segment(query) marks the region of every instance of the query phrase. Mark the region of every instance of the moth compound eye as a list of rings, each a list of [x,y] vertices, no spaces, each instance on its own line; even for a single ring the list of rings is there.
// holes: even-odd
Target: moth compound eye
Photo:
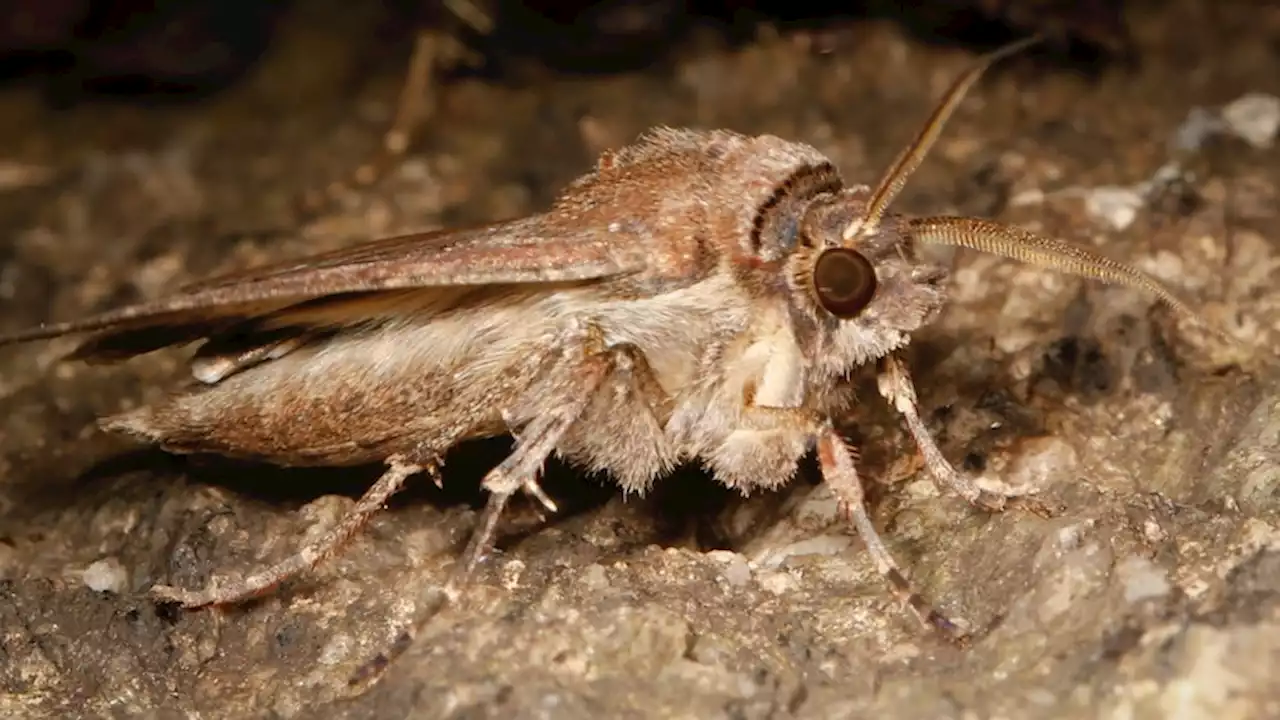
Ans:
[[[837,318],[850,319],[861,313],[874,297],[877,287],[877,280],[873,266],[862,254],[848,248],[833,248],[823,251],[816,261],[813,271],[813,287],[817,300],[823,308]]]

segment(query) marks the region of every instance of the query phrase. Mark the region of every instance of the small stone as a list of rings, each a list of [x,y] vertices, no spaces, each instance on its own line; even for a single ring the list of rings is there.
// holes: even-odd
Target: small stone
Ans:
[[[751,579],[752,571],[745,557],[738,553],[726,551],[712,551],[709,555],[711,559],[719,561],[723,564],[721,575],[728,584],[733,587],[741,587],[747,584]]]
[[[128,585],[128,573],[120,561],[114,557],[107,557],[90,564],[82,573],[83,582],[92,590],[96,592],[105,592],[117,594],[124,592]]]
[[[853,544],[853,539],[848,535],[842,534],[838,535],[826,534],[807,538],[778,547],[772,549],[754,559],[757,565],[764,568],[775,569],[781,567],[789,558],[808,555],[829,556],[838,555],[846,551]]]
[[[514,559],[505,563],[501,569],[501,581],[504,587],[509,591],[514,590],[519,586],[521,578],[525,569],[525,563],[518,559]]]
[[[1168,534],[1158,522],[1149,518],[1142,522],[1142,533],[1145,540],[1150,543],[1155,544],[1162,542],[1168,539]]]
[[[1207,139],[1223,131],[1225,122],[1212,110],[1201,107],[1195,107],[1189,112],[1187,117],[1175,132],[1172,144],[1175,150],[1185,152],[1199,151]]]
[[[338,634],[331,637],[322,650],[317,660],[321,665],[332,666],[346,661],[352,655],[352,639],[350,635],[344,634]]]
[[[760,585],[767,591],[776,596],[786,595],[794,590],[796,586],[796,580],[787,573],[782,571],[773,571],[762,573],[759,579]]]
[[[1136,218],[1138,210],[1143,206],[1145,200],[1142,194],[1133,188],[1116,186],[1104,186],[1085,191],[1084,196],[1086,212],[1093,218],[1107,224],[1112,230],[1121,231],[1130,226]]]
[[[1254,147],[1260,149],[1270,148],[1273,144],[1280,125],[1280,97],[1259,93],[1249,93],[1224,106],[1221,112],[1221,116],[1228,130]]]
[[[1136,603],[1144,600],[1164,597],[1169,593],[1172,587],[1165,572],[1146,558],[1136,556],[1125,559],[1116,569],[1124,585],[1125,602]]]
[[[597,563],[589,566],[583,571],[582,580],[587,587],[592,590],[602,590],[608,587],[610,583],[608,577],[606,569],[601,565]]]

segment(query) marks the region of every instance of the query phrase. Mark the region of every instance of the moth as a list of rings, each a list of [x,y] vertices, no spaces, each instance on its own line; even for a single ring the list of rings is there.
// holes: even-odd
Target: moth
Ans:
[[[592,170],[569,185],[546,212],[476,228],[400,236],[193,284],[165,297],[0,337],[0,345],[87,332],[70,359],[114,362],[171,346],[200,343],[189,363],[195,386],[156,404],[104,419],[102,426],[177,453],[214,453],[290,466],[385,464],[385,471],[330,533],[275,565],[234,580],[214,579],[202,590],[155,585],[154,597],[190,608],[234,603],[261,594],[331,555],[414,475],[439,476],[444,451],[464,440],[511,433],[517,445],[483,480],[488,502],[448,585],[456,591],[491,544],[496,522],[511,495],[526,491],[553,511],[556,507],[539,486],[539,471],[552,453],[591,471],[604,471],[625,490],[640,493],[681,463],[698,462],[719,482],[744,494],[787,485],[803,457],[816,450],[822,475],[894,593],[924,623],[952,634],[957,628],[912,590],[869,518],[853,450],[832,422],[855,404],[848,375],[874,363],[879,391],[900,414],[936,483],[982,509],[1001,510],[1013,496],[985,490],[947,461],[924,423],[902,350],[945,304],[947,271],[917,254],[921,244],[955,245],[1147,291],[1190,318],[1196,313],[1161,285],[1132,267],[1021,228],[970,217],[909,217],[889,212],[890,205],[928,152],[962,97],[991,63],[1038,41],[1033,37],[988,54],[955,80],[922,129],[874,187],[846,183],[830,160],[812,146],[767,135],[749,136],[724,130],[653,129],[628,146],[602,155]],[[414,632],[405,630],[395,645],[404,648]]]

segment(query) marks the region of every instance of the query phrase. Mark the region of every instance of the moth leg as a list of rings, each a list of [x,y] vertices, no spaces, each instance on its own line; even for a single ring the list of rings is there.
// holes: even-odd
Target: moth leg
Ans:
[[[852,523],[863,541],[879,572],[886,580],[896,597],[912,610],[921,623],[939,630],[952,641],[963,644],[969,639],[954,623],[934,609],[921,595],[914,591],[910,583],[900,570],[871,521],[865,507],[865,494],[855,467],[852,450],[829,425],[819,436],[817,448],[819,461],[824,481],[836,495],[841,513]]]
[[[601,352],[609,357],[610,366],[602,383],[609,382],[625,386],[644,401],[649,417],[657,428],[662,428],[664,419],[670,414],[671,397],[657,381],[656,375],[643,352],[638,346],[630,343],[618,343]],[[520,490],[534,499],[550,513],[558,513],[558,507],[541,487],[536,474],[526,480]],[[599,336],[588,331],[581,338],[587,345],[599,347],[604,343]],[[510,413],[503,412],[504,419],[510,426]]]
[[[435,463],[411,463],[398,456],[387,459],[387,469],[336,526],[321,538],[303,547],[287,558],[265,569],[242,578],[230,580],[214,577],[203,590],[193,591],[165,585],[154,585],[150,594],[161,600],[175,602],[186,608],[234,604],[262,595],[288,579],[312,568],[330,556],[344,544],[401,488],[409,477],[425,470],[435,474],[437,470]]]
[[[536,479],[546,461],[564,435],[581,416],[596,392],[627,358],[628,352],[625,347],[591,351],[600,344],[598,334],[586,327],[585,331],[566,344],[565,355],[553,370],[562,372],[568,380],[563,393],[566,400],[556,409],[539,414],[522,429],[512,453],[486,474],[481,484],[490,494],[485,507],[463,553],[443,588],[420,600],[413,621],[399,632],[388,648],[360,666],[348,682],[351,687],[363,685],[378,675],[397,657],[411,646],[415,637],[426,622],[447,604],[456,602],[480,559],[491,549],[498,520],[511,496],[519,490],[537,486]]]
[[[624,347],[613,347],[593,352],[591,346],[599,343],[593,332],[588,332],[583,340],[588,356],[578,362],[567,362],[560,369],[566,373],[568,386],[561,393],[566,399],[557,409],[537,415],[519,434],[515,450],[497,466],[488,472],[481,486],[491,494],[479,526],[473,536],[458,568],[455,584],[461,584],[474,568],[479,559],[489,548],[498,516],[512,494],[524,488],[536,497],[542,494],[537,478],[543,466],[567,431],[580,418],[595,394],[608,378],[629,361],[632,354]]]
[[[543,466],[564,434],[577,418],[578,413],[572,407],[553,413],[540,416],[528,424],[518,437],[516,449],[497,466],[488,472],[482,482],[482,487],[489,492],[489,497],[478,524],[456,569],[452,584],[459,586],[463,584],[483,555],[490,549],[497,522],[509,498],[518,490],[524,490],[536,498],[545,496],[537,480]]]
[[[235,352],[212,355],[198,353],[189,363],[192,376],[202,383],[211,385],[216,384],[237,373],[272,360],[278,359],[294,351],[311,339],[308,335],[301,335]]]
[[[547,494],[538,481],[537,475],[527,481],[521,488],[524,493],[536,501],[549,513],[557,513],[559,510],[558,506],[552,498]]]
[[[990,511],[1002,511],[1006,506],[1008,500],[1031,494],[1034,490],[1013,490],[1005,492],[994,492],[981,488],[968,476],[957,471],[943,455],[920,415],[916,390],[903,360],[894,353],[882,358],[879,364],[877,382],[880,393],[902,415],[913,438],[931,474],[938,483],[967,500],[971,504]],[[1046,515],[1050,512],[1040,503],[1030,502],[1027,508],[1039,515]]]
[[[527,478],[520,488],[525,494],[539,503],[544,509],[553,514],[558,512],[558,506],[541,486],[536,473]],[[511,413],[504,409],[501,414],[509,429],[514,425]],[[510,429],[512,435],[517,438],[517,443],[520,442],[520,434]]]

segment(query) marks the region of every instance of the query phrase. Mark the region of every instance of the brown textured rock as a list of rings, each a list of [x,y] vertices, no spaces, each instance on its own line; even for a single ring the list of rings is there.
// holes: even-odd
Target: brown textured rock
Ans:
[[[936,490],[911,461],[909,442],[870,389],[849,430],[865,446],[864,474],[881,479],[877,517],[911,577],[947,611],[988,632],[967,652],[940,645],[898,610],[822,488],[801,483],[779,495],[729,500],[692,473],[672,478],[655,498],[625,500],[561,470],[550,484],[575,512],[547,526],[512,517],[525,530],[487,562],[465,606],[444,612],[376,687],[357,697],[344,684],[355,666],[382,647],[423,589],[440,579],[475,517],[464,501],[494,449],[480,446],[450,463],[447,494],[424,489],[400,500],[333,562],[256,604],[224,612],[160,612],[142,593],[156,580],[196,586],[214,570],[245,569],[282,554],[338,517],[370,473],[275,470],[133,452],[91,429],[91,418],[161,394],[178,366],[168,354],[109,369],[52,364],[63,344],[5,350],[0,364],[0,716],[18,718],[119,715],[253,717],[841,717],[1276,717],[1280,706],[1274,679],[1280,648],[1280,498],[1276,491],[1280,389],[1269,371],[1229,369],[1221,349],[1138,294],[960,253],[952,308],[916,345],[917,383],[948,455],[989,480],[1035,484],[1063,513],[1049,521],[1016,511],[989,517]],[[851,179],[877,175],[970,53],[915,44],[892,26],[871,24],[847,52],[815,58],[784,38],[681,55],[673,76],[627,75],[505,88],[470,80],[449,86],[424,147],[380,188],[282,240],[262,230],[291,226],[290,198],[357,164],[382,130],[360,114],[370,97],[337,111],[338,84],[294,77],[333,39],[315,27],[294,28],[252,81],[210,106],[144,112],[89,105],[51,124],[23,92],[0,95],[0,136],[13,139],[4,159],[61,169],[59,183],[0,193],[0,225],[11,239],[0,266],[4,327],[70,316],[219,269],[404,229],[493,218],[532,209],[586,167],[598,143],[622,143],[652,123],[722,126],[804,139],[832,155]],[[1086,243],[1159,274],[1237,335],[1276,346],[1279,152],[1218,135],[1174,158],[1170,144],[1197,106],[1212,111],[1250,92],[1277,94],[1274,18],[1246,5],[1177,2],[1136,8],[1129,18],[1142,69],[1108,72],[1090,83],[1051,67],[1000,72],[977,88],[903,198],[905,209],[990,213]],[[1092,189],[1151,187],[1122,231],[1087,213]],[[1182,185],[1153,181],[1175,159]]]

